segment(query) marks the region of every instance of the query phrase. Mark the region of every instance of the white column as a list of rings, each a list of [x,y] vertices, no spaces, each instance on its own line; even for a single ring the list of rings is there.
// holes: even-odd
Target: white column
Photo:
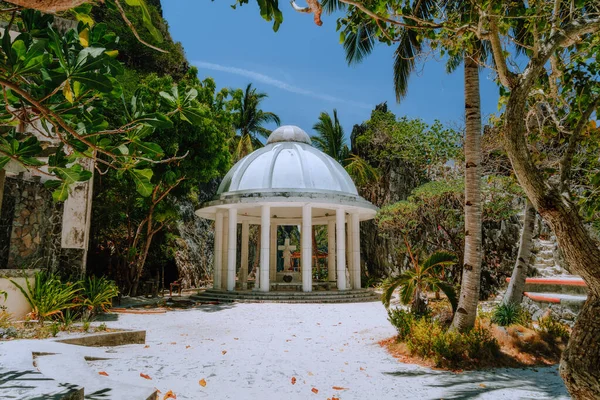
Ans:
[[[345,213],[344,209],[336,209],[336,231],[337,235],[336,240],[336,246],[337,256],[336,254],[337,262],[337,286],[338,290],[346,290],[346,278],[345,269],[346,265],[345,242],[346,241],[345,234]]]
[[[214,245],[214,256],[213,279],[213,289],[220,289],[221,286],[222,272],[223,230],[223,215],[221,211],[217,210],[215,220]]]
[[[354,243],[353,238],[353,231],[351,225],[351,215],[348,215],[346,219],[347,244],[346,253],[347,264],[349,281],[346,284],[348,288],[354,287],[354,272],[353,274],[354,268],[353,247]]]
[[[226,290],[227,286],[227,274],[228,268],[227,270],[228,262],[228,245],[229,241],[228,238],[229,228],[228,219],[224,215],[223,224],[223,238],[222,255],[221,276],[221,280],[220,289]]]
[[[269,238],[270,234],[270,206],[263,205],[261,209],[261,242],[260,265],[260,290],[267,293],[270,289],[269,270],[269,252],[270,242]]]
[[[336,259],[335,254],[336,250],[335,243],[335,220],[329,220],[328,223],[328,280],[331,282],[336,280]]]
[[[270,234],[270,262],[269,260],[270,278],[271,282],[274,282],[276,280],[277,252],[277,223],[271,223]]]
[[[242,222],[241,253],[241,263],[240,269],[241,289],[246,291],[247,287],[248,270],[249,256],[249,223],[246,219]]]
[[[312,292],[312,215],[311,205],[307,204],[302,207],[302,220],[301,243],[301,258],[302,282],[303,292]]]
[[[227,291],[235,291],[236,271],[236,267],[237,237],[237,209],[233,208],[229,208],[229,222],[228,253],[227,276]]]
[[[359,215],[353,212],[351,224],[353,245],[353,262],[352,264],[354,268],[352,276],[353,288],[356,289],[361,289],[361,275],[360,252],[360,226]]]

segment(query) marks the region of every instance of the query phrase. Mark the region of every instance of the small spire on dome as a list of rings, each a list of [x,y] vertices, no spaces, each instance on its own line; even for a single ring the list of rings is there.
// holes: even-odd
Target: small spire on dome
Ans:
[[[288,125],[279,127],[271,133],[267,141],[267,144],[270,144],[278,142],[298,142],[302,143],[311,144],[311,140],[308,134],[300,128],[296,126]]]

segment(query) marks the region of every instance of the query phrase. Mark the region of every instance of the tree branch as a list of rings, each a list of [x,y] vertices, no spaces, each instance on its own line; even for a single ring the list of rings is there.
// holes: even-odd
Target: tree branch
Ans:
[[[488,36],[491,46],[499,79],[502,85],[506,86],[507,88],[511,88],[514,83],[514,74],[507,68],[506,60],[500,39],[499,32],[495,17],[489,17],[489,26],[490,30]]]
[[[572,163],[577,145],[579,142],[584,129],[588,124],[593,113],[597,105],[600,104],[600,96],[597,97],[591,102],[583,113],[575,128],[572,132],[569,138],[568,146],[560,163],[560,187],[561,192],[564,192],[566,184],[571,175]]]
[[[142,39],[132,23],[128,18],[119,0],[114,0],[124,21],[128,26],[136,38],[139,42],[146,46],[162,53],[168,53],[168,51],[152,45]]]

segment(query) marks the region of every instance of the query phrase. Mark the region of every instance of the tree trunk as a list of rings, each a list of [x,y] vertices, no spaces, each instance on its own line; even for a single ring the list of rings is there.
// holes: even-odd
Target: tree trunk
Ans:
[[[522,300],[523,296],[529,261],[531,254],[532,241],[535,224],[535,219],[536,213],[532,203],[526,198],[524,213],[523,227],[521,234],[519,250],[509,285],[503,300],[503,304],[513,303],[520,304]]]
[[[465,154],[465,243],[464,260],[460,294],[458,306],[450,329],[462,332],[471,329],[475,323],[480,288],[482,235],[481,214],[480,164],[481,152],[481,123],[479,77],[478,65],[472,55],[466,54],[464,63],[465,97],[465,110],[466,124],[464,150]]]
[[[591,293],[579,315],[567,347],[563,353],[560,365],[560,373],[572,397],[576,399],[587,399],[591,400],[600,398],[600,298]]]
[[[561,361],[561,374],[569,391],[575,399],[600,399],[600,312],[600,249],[597,243],[586,229],[577,207],[572,201],[561,195],[555,187],[549,185],[542,174],[536,167],[529,152],[525,136],[526,129],[525,122],[527,99],[534,80],[530,76],[537,76],[537,69],[531,67],[523,75],[520,85],[514,87],[506,107],[504,126],[504,145],[520,184],[538,212],[551,227],[557,239],[558,245],[571,272],[580,275],[588,285],[589,296],[573,329],[571,337]],[[543,66],[535,66],[541,70]]]

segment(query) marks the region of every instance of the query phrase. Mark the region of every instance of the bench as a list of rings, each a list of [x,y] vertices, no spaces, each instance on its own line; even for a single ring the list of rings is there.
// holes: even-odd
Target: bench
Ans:
[[[181,296],[182,289],[181,284],[181,282],[177,281],[174,282],[170,284],[169,292],[169,296],[172,297],[172,295],[173,289],[177,289],[179,296]]]

